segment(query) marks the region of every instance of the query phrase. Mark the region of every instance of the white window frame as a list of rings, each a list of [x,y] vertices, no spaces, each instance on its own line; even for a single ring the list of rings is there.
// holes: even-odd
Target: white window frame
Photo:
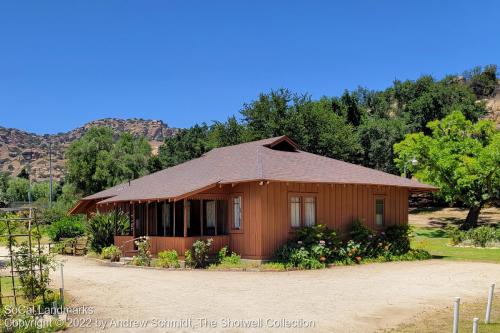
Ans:
[[[312,226],[318,224],[317,215],[317,193],[313,192],[312,193],[300,192],[288,192],[288,224],[291,231],[301,227],[308,226]],[[300,198],[300,212],[299,216],[300,222],[298,226],[292,224],[292,200],[295,196]],[[306,199],[310,199],[308,198],[313,198],[314,207],[314,211],[313,215],[314,219],[313,223],[311,225],[310,223],[306,224],[306,208]]]
[[[231,215],[230,224],[231,222],[231,229],[230,227],[231,232],[236,232],[234,233],[243,232],[244,216],[244,205],[243,194],[239,193],[234,193],[236,194],[232,194],[230,199],[231,201],[231,205],[230,209]],[[239,221],[238,219],[239,224],[237,227],[236,222],[235,200],[238,199],[239,201]]]
[[[375,196],[374,201],[374,223],[375,227],[379,228],[383,228],[385,226],[386,222],[386,216],[385,218],[386,212],[386,201],[384,196]],[[380,215],[377,211],[378,206],[379,208],[379,201],[383,202],[382,203],[382,211]],[[378,216],[379,217],[380,216],[381,217],[381,221],[379,222]]]

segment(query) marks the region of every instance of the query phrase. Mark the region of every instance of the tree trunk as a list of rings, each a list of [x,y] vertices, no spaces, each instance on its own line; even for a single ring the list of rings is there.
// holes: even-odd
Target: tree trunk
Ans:
[[[462,224],[462,229],[467,230],[477,227],[478,218],[482,207],[482,203],[478,206],[474,206],[470,207],[470,208],[465,221],[463,225]]]

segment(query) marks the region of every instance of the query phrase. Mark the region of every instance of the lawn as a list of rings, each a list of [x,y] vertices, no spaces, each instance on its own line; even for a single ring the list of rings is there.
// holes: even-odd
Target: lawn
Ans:
[[[0,280],[2,299],[2,303],[4,304],[8,304],[13,303],[13,297],[6,297],[9,296],[13,296],[12,284],[12,280],[10,276],[0,276]],[[18,277],[15,277],[15,281],[16,289],[17,292],[17,287],[20,287],[20,282]],[[25,301],[21,298],[23,297],[18,297],[18,302],[22,302]],[[21,291],[18,291],[18,295],[22,293]]]
[[[424,249],[431,253],[432,257],[450,260],[458,260],[479,261],[500,263],[500,249],[483,248],[461,247],[450,246],[450,240],[442,229],[436,228],[419,228],[414,230],[414,237],[412,246],[415,248]]]

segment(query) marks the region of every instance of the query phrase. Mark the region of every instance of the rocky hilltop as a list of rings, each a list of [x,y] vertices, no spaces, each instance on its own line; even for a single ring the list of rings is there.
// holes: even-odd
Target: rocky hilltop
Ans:
[[[168,127],[165,123],[160,120],[126,119],[107,118],[105,119],[96,120],[68,132],[48,135],[41,135],[30,133],[17,129],[0,127],[0,170],[8,173],[12,175],[16,175],[24,168],[30,166],[33,177],[38,181],[48,179],[49,175],[49,156],[48,152],[49,143],[52,143],[52,167],[53,177],[58,180],[62,178],[64,174],[64,152],[71,142],[80,138],[92,127],[101,126],[105,126],[111,128],[118,134],[124,132],[129,132],[136,136],[145,136],[149,141],[154,153],[165,138],[175,135],[177,129]]]

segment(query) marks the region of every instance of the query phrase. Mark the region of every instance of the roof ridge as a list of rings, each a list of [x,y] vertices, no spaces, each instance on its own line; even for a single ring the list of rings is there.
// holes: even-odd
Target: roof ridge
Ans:
[[[259,179],[263,179],[263,169],[262,156],[261,152],[264,147],[260,145],[258,146],[257,147],[257,177],[258,175]]]

